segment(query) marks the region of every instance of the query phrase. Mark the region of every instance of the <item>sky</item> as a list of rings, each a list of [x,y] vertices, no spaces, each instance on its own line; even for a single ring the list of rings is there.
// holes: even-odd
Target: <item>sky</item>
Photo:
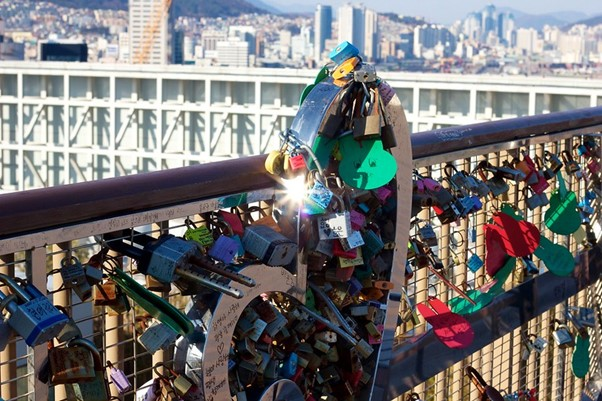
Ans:
[[[371,1],[367,0],[362,3],[367,7],[380,12],[395,12],[401,14],[415,16],[423,16],[432,22],[449,23],[464,17],[470,12],[480,10],[485,6],[492,3],[497,7],[510,7],[529,14],[545,14],[550,12],[569,11],[577,11],[593,16],[602,14],[602,0],[572,0],[568,2],[564,0],[500,0],[496,1],[472,0],[413,0],[397,1],[389,0]],[[262,0],[269,4],[273,4],[284,11],[289,4],[301,4],[308,5],[323,4],[335,7],[350,2],[345,0]],[[359,0],[351,3],[359,3]]]

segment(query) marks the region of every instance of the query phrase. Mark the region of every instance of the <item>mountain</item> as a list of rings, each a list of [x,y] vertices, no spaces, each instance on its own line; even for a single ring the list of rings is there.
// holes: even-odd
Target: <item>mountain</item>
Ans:
[[[275,7],[277,6],[272,5],[260,0],[247,0],[247,2],[258,8],[262,9],[270,13],[275,14],[280,14],[283,12],[279,9]]]
[[[571,28],[576,25],[580,25],[582,24],[587,26],[594,27],[592,26],[602,25],[602,15],[597,16],[586,19],[580,20],[573,23],[564,27],[563,28],[564,31],[568,31]]]
[[[581,12],[571,11],[555,12],[533,15],[535,14],[530,14],[514,9],[506,7],[501,7],[497,10],[501,12],[509,12],[513,14],[518,28],[534,28],[538,30],[542,30],[545,24],[546,25],[562,27],[588,17],[587,15]]]
[[[245,0],[221,0],[217,1],[209,0],[172,0],[171,12],[177,17],[179,16],[198,17],[216,17],[235,16],[252,13],[265,14],[267,11],[259,5],[262,1],[257,1],[257,6]],[[97,0],[92,3],[95,9],[103,9],[128,10],[128,0]],[[89,0],[49,0],[50,2],[60,6],[74,8],[90,8],[91,4]]]

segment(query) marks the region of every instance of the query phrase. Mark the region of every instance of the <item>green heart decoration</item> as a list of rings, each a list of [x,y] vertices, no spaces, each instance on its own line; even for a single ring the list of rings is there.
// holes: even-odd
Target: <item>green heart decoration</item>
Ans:
[[[578,209],[578,203],[575,193],[567,190],[564,179],[560,171],[557,173],[558,189],[551,195],[549,208],[546,212],[544,218],[545,224],[552,232],[563,235],[568,235],[577,231],[581,224],[581,218]]]
[[[564,246],[554,243],[541,235],[539,247],[534,252],[535,256],[536,256],[543,261],[549,271],[558,276],[563,276],[563,277],[571,275],[574,270],[575,266],[574,258],[570,251]],[[518,216],[510,204],[504,204],[502,207],[502,211],[517,220],[522,220],[522,216]]]
[[[339,174],[342,180],[348,185],[356,189],[367,190],[375,189],[383,186],[390,182],[396,174],[397,168],[397,162],[392,154],[384,150],[381,139],[377,138],[358,141],[353,138],[353,135],[346,135],[339,140],[339,145],[342,156],[342,160],[339,166]]]
[[[576,343],[572,356],[571,368],[574,375],[579,378],[584,378],[587,374],[589,370],[590,366],[589,349],[590,341],[589,336],[583,337],[577,334]]]

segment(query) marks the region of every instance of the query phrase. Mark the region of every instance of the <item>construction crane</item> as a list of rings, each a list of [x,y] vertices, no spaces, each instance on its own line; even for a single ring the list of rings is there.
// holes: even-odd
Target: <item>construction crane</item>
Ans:
[[[161,28],[162,23],[170,8],[172,0],[162,0],[160,7],[154,9],[154,11],[150,23],[145,26],[142,38],[142,42],[140,47],[133,58],[133,62],[137,64],[147,64],[150,60],[152,47],[157,33]]]

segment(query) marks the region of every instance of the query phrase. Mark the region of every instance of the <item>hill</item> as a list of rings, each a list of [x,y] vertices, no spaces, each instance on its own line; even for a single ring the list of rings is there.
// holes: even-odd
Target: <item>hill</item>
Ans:
[[[564,31],[567,31],[575,25],[585,25],[591,27],[595,26],[602,25],[602,15],[599,15],[594,17],[578,21],[571,24],[563,28]]]
[[[252,13],[265,14],[265,10],[250,3],[245,0],[221,0],[217,1],[209,0],[172,0],[171,12],[177,17],[179,16],[198,17],[218,17],[235,16]],[[93,3],[95,9],[103,9],[128,10],[128,0],[97,0]],[[59,6],[74,8],[90,8],[90,0],[47,0]]]

